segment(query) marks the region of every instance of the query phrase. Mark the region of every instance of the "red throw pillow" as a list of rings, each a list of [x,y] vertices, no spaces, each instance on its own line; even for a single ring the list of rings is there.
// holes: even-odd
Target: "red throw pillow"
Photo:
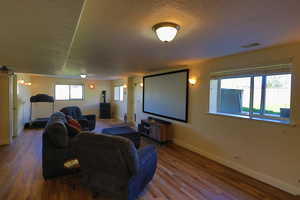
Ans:
[[[73,137],[79,134],[80,133],[80,129],[79,129],[76,127],[67,123],[66,122],[66,126],[68,133],[69,137]]]
[[[68,122],[69,125],[74,127],[80,130],[81,130],[81,126],[79,122],[77,120],[73,119],[69,119]]]

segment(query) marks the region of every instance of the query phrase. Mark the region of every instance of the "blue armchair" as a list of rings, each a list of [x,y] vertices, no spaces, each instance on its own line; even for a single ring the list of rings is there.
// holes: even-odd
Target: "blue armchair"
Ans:
[[[79,122],[83,130],[87,130],[91,131],[91,130],[95,129],[96,119],[96,115],[82,115],[80,108],[76,106],[71,106],[67,107],[62,108],[64,109],[59,110],[66,115],[71,116],[71,117]]]
[[[81,168],[83,184],[87,186],[93,193],[94,197],[100,195],[103,197],[122,200],[134,200],[152,179],[156,171],[157,159],[157,154],[154,146],[148,146],[137,151],[133,143],[128,139],[123,137],[98,134],[82,133],[76,137],[76,141],[73,142],[74,151],[78,157]]]

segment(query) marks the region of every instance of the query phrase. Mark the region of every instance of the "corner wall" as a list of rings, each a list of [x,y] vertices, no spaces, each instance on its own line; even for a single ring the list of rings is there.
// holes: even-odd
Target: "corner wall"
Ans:
[[[243,173],[291,193],[300,195],[300,147],[299,143],[300,139],[300,77],[300,43],[292,44],[274,47],[210,60],[202,63],[191,61],[190,67],[190,77],[197,77],[197,82],[195,86],[190,86],[189,99],[189,122],[185,123],[169,120],[173,122],[174,130],[174,142],[177,144],[237,170]],[[291,58],[293,58],[292,103],[291,102],[292,115],[292,119],[296,126],[278,124],[267,122],[242,119],[208,114],[209,104],[209,91],[210,73],[225,70],[274,63]],[[141,108],[137,112],[138,122],[149,115],[142,113]],[[136,96],[142,96],[142,90],[134,90],[139,94],[133,94]]]
[[[106,89],[107,93],[107,102],[110,102],[111,92],[111,81],[94,80],[84,79],[72,79],[60,78],[37,76],[32,76],[31,79],[32,84],[31,89],[32,96],[40,93],[47,94],[54,97],[55,84],[84,84],[84,100],[64,101],[55,101],[54,111],[58,111],[64,107],[69,106],[79,106],[84,114],[94,114],[99,115],[99,107],[101,91]],[[45,103],[35,103],[33,106],[32,118],[44,117],[48,117],[51,113],[52,105]],[[95,88],[90,90],[89,84],[95,84]]]

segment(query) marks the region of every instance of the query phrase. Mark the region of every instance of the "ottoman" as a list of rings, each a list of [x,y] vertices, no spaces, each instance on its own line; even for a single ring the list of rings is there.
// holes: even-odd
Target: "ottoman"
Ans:
[[[102,133],[105,134],[120,136],[130,139],[134,144],[136,148],[139,148],[140,144],[140,140],[141,138],[140,133],[131,128],[127,126],[124,126],[120,127],[106,128],[102,130]]]

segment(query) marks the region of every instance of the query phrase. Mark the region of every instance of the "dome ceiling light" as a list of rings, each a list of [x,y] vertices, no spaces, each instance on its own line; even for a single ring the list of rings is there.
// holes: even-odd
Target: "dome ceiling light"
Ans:
[[[171,41],[176,37],[178,30],[179,32],[180,26],[174,23],[170,22],[162,22],[157,24],[152,27],[153,31],[155,32],[157,36],[161,41],[166,43]]]
[[[87,78],[87,75],[86,74],[82,74],[79,76],[83,79]]]

